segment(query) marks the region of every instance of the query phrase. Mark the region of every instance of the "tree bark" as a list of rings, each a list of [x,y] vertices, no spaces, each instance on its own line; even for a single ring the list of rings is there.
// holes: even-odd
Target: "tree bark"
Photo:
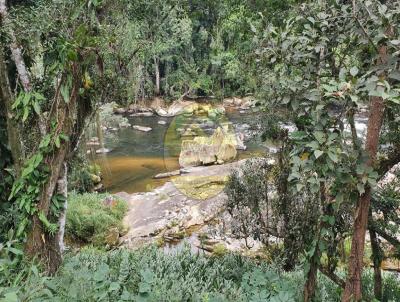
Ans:
[[[364,252],[365,236],[368,223],[368,216],[371,200],[371,188],[366,186],[365,191],[360,197],[357,203],[355,213],[351,251],[349,259],[349,264],[348,275],[345,289],[343,293],[342,302],[359,301],[362,299],[362,289],[361,278],[363,266],[363,256]],[[379,137],[383,119],[385,106],[382,98],[378,97],[371,97],[370,102],[370,108],[367,132],[366,145],[365,147],[369,157],[367,164],[369,166],[373,166],[375,161],[379,142]],[[384,51],[386,54],[386,49]]]
[[[1,100],[4,105],[7,123],[7,130],[8,142],[11,150],[11,154],[13,159],[14,167],[16,173],[16,177],[19,177],[22,168],[24,156],[21,135],[20,137],[19,125],[15,119],[12,110],[13,97],[9,81],[7,69],[7,65],[5,59],[3,48],[0,48],[0,94]]]
[[[64,204],[59,217],[58,222],[59,226],[59,230],[57,236],[56,244],[58,244],[58,251],[60,252],[60,256],[62,259],[62,255],[65,250],[64,239],[66,221],[66,217],[68,202],[67,198],[68,196],[68,184],[67,179],[68,171],[67,164],[68,163],[64,162],[61,173],[60,172],[60,177],[57,183],[57,193],[63,196],[65,200]]]
[[[372,255],[374,267],[374,292],[375,298],[380,301],[381,301],[382,297],[382,276],[381,271],[382,255],[382,251],[379,245],[379,242],[376,234],[374,230],[369,229],[370,236],[371,242]]]

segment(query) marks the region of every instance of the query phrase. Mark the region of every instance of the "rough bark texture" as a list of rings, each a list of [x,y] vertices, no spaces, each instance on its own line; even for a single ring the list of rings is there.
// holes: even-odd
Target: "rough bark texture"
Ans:
[[[314,297],[315,293],[317,278],[318,269],[318,265],[316,262],[320,256],[320,254],[318,250],[317,252],[317,247],[316,251],[313,257],[312,257],[309,271],[307,275],[307,279],[304,288],[304,302],[312,301],[313,297]]]
[[[3,49],[1,47],[0,52],[0,97],[5,109],[6,118],[7,122],[7,130],[8,142],[10,146],[11,154],[13,159],[14,167],[17,176],[20,175],[21,170],[23,163],[23,154],[22,141],[19,130],[19,126],[13,115],[12,110],[13,96],[11,90],[7,72],[7,67],[4,55]]]
[[[359,197],[356,207],[351,250],[349,262],[348,276],[345,289],[343,293],[342,302],[359,301],[362,299],[362,290],[361,277],[363,266],[363,260],[365,237],[368,221],[368,216],[371,200],[371,188],[367,186],[364,193]],[[366,145],[365,147],[369,156],[368,165],[373,167],[376,157],[379,140],[379,136],[382,124],[385,108],[383,99],[379,97],[371,97],[371,101],[367,131]]]
[[[67,208],[68,204],[67,196],[68,190],[68,184],[67,179],[68,171],[67,164],[64,162],[62,169],[62,172],[60,173],[60,177],[57,183],[57,193],[61,195],[65,198],[65,201],[61,212],[58,221],[59,227],[59,231],[58,231],[56,243],[58,244],[58,249],[60,253],[60,257],[62,258],[62,254],[65,250],[64,239],[66,219]]]

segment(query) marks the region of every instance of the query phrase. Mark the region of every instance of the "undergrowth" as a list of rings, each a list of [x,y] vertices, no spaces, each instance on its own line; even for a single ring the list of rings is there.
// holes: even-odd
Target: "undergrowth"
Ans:
[[[68,199],[68,206],[66,228],[66,236],[70,239],[85,243],[89,243],[98,246],[103,246],[107,244],[107,237],[112,229],[117,229],[119,233],[123,233],[124,229],[122,224],[122,220],[127,210],[127,206],[126,202],[114,197],[104,194],[89,193],[81,194],[71,193]],[[105,201],[107,197],[109,197],[109,202]]]
[[[57,275],[53,277],[43,277],[35,270],[29,274],[25,281],[6,288],[0,288],[0,301],[36,301],[129,301],[170,302],[192,301],[207,302],[250,301],[279,302],[302,301],[302,289],[304,281],[302,269],[291,272],[284,272],[274,265],[256,261],[231,253],[218,257],[192,253],[189,247],[175,253],[167,254],[161,249],[152,247],[135,251],[124,249],[106,252],[90,248],[85,248],[75,255],[69,254]],[[316,301],[340,301],[340,289],[321,274],[319,277]],[[399,301],[399,282],[393,274],[384,274],[385,301]],[[371,297],[372,274],[368,270],[364,276],[365,296]]]

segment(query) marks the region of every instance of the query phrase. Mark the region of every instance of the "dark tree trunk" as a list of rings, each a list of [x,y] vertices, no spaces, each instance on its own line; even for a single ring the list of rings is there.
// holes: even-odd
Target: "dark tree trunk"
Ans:
[[[23,153],[22,140],[20,135],[19,126],[13,115],[12,110],[13,97],[9,81],[7,70],[7,66],[4,55],[3,49],[1,47],[0,52],[0,97],[4,107],[7,123],[7,131],[8,141],[10,148],[16,174],[17,178],[20,175],[23,163],[23,159],[24,157]]]
[[[372,255],[374,268],[374,294],[376,299],[380,301],[382,300],[382,283],[381,264],[383,259],[382,258],[382,251],[379,245],[379,242],[376,234],[374,230],[369,229],[370,236],[371,242]]]

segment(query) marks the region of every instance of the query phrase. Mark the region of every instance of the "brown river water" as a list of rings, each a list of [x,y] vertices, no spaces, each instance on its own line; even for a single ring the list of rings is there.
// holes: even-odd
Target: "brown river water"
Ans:
[[[114,193],[123,191],[129,193],[143,192],[150,191],[168,181],[168,179],[153,179],[156,174],[167,172],[179,169],[178,160],[182,139],[177,130],[193,123],[207,124],[208,126],[201,129],[200,135],[211,135],[216,128],[223,123],[231,123],[231,127],[238,124],[246,124],[255,129],[259,127],[260,119],[258,114],[249,112],[242,114],[233,110],[227,112],[224,116],[211,120],[203,116],[199,116],[167,118],[157,116],[147,117],[129,117],[129,122],[133,125],[147,126],[153,129],[149,132],[143,132],[130,128],[121,129],[116,132],[105,134],[105,147],[111,149],[111,153],[95,156],[95,162],[101,167],[103,178],[103,183],[107,191]],[[266,147],[260,140],[257,134],[244,141],[248,149],[238,152],[238,159],[253,157],[265,153]],[[166,121],[165,126],[157,123],[161,120]]]

